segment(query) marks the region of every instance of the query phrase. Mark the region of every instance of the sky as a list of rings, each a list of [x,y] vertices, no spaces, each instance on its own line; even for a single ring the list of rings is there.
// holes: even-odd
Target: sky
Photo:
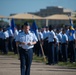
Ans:
[[[0,0],[0,15],[9,16],[10,14],[17,13],[22,13],[26,12],[24,13],[31,12],[36,12],[40,10],[40,9],[44,9],[48,6],[62,6],[64,8],[70,9],[74,11],[76,10],[76,0]]]

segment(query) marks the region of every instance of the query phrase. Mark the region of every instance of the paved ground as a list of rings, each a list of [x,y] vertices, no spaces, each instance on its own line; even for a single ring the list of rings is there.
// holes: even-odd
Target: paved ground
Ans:
[[[31,75],[76,75],[76,69],[69,69],[65,67],[58,66],[54,65],[56,66],[52,65],[51,66],[47,65],[43,64],[45,63],[41,63],[33,62],[31,68]],[[20,75],[20,67],[19,69],[20,65],[19,60],[15,58],[7,57],[9,56],[4,56],[0,55],[0,75]]]

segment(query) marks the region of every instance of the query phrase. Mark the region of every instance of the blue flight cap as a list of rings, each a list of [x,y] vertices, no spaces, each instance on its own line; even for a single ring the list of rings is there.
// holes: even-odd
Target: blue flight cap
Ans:
[[[24,26],[30,26],[28,22],[26,22],[25,21]]]

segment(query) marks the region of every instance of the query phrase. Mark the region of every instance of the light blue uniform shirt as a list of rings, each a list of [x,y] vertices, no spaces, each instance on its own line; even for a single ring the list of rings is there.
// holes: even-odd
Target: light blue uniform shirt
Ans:
[[[8,32],[9,36],[13,36],[13,34],[12,29],[8,29]]]
[[[46,31],[45,36],[45,38],[47,38],[49,34],[50,31]]]
[[[53,30],[49,32],[48,35],[48,44],[50,42],[54,42],[54,38],[56,38],[55,32]]]
[[[68,39],[68,36],[66,34],[62,34],[62,39],[61,43],[67,43]]]
[[[58,33],[56,34],[59,41],[61,44],[62,37],[61,33]]]
[[[66,30],[66,35],[69,36],[69,29]]]
[[[47,38],[46,37],[46,31],[43,31],[42,35],[43,33],[43,39]]]
[[[40,32],[38,32],[38,37],[39,35],[38,39],[40,40],[43,39],[43,34]]]
[[[59,42],[59,40],[57,36],[55,36],[56,42],[57,45]]]
[[[25,44],[26,45],[21,44],[21,47],[24,49],[29,49],[34,47],[34,45],[28,45],[26,44],[30,42],[35,42],[36,41],[37,42],[38,41],[36,35],[33,33],[29,31],[27,34],[24,32],[20,33],[17,38],[16,41],[23,42],[27,43]]]
[[[10,37],[9,36],[8,31],[4,31],[6,32],[3,32],[4,38],[2,39],[6,39]]]
[[[16,39],[16,38],[19,33],[17,29],[15,30],[13,36],[14,34],[14,39]]]
[[[15,39],[16,42],[19,42],[20,41],[19,38],[22,32],[18,33],[18,34]],[[19,46],[20,47],[21,47],[20,43]]]
[[[75,39],[75,33],[69,32],[68,39],[70,41],[74,41]]]

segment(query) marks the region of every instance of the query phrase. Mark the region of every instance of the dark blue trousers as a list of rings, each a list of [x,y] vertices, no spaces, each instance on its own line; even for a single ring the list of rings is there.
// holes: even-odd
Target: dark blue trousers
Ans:
[[[3,47],[2,45],[3,49],[3,54],[8,54],[8,39],[4,39],[3,42]]]
[[[1,54],[3,51],[3,40],[4,39],[0,38],[0,48]]]
[[[48,63],[50,64],[54,64],[55,63],[54,59],[55,61],[54,52],[54,43],[50,43],[52,42],[48,43]]]
[[[25,51],[25,50],[21,48],[19,51],[20,55],[20,63],[21,75],[30,75],[30,69],[32,61],[33,55],[33,51],[34,50],[30,49],[27,51]]]
[[[62,49],[62,58],[63,60],[61,61],[66,62],[67,62],[68,56],[67,47],[66,43],[63,43],[62,46],[61,51]]]
[[[54,51],[54,59],[56,65],[58,62],[58,44],[56,44]]]
[[[9,51],[13,51],[12,47],[13,49],[12,44],[13,37],[11,36],[10,35],[8,45]]]
[[[69,54],[70,62],[75,62],[76,58],[75,57],[75,46],[74,41],[70,41],[68,45],[68,49],[69,53],[68,51]]]

